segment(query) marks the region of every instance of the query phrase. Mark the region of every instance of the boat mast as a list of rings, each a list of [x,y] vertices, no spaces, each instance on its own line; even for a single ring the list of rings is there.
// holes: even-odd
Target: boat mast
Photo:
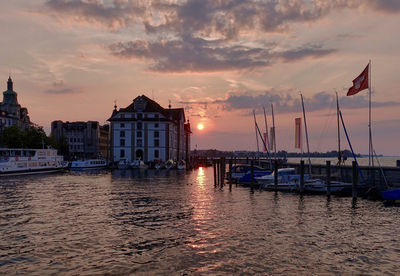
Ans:
[[[258,139],[257,126],[255,112],[254,108],[253,110],[254,121],[255,127],[256,142],[257,144],[257,157],[259,157],[259,143]]]
[[[340,135],[340,130],[339,113],[339,106],[338,95],[337,91],[335,91],[336,93],[337,110],[337,127],[338,143],[338,161],[339,159],[338,165],[341,166],[341,152]]]
[[[303,113],[304,122],[306,137],[307,148],[309,164],[309,172],[311,175],[311,163],[309,147],[308,133],[307,128],[306,118],[304,104],[303,97],[301,93],[300,94],[302,103],[302,107]]]
[[[267,119],[266,114],[265,107],[263,107],[264,116],[265,126],[266,132],[265,139],[265,143],[264,145],[266,149],[267,152],[268,150],[268,148],[267,148],[269,144],[268,130]],[[270,157],[270,165],[272,169],[272,161]]]
[[[273,105],[271,102],[272,117],[272,121],[273,125],[272,129],[273,129],[271,140],[273,141],[274,153],[274,158],[276,161],[276,135],[275,128],[274,111]]]

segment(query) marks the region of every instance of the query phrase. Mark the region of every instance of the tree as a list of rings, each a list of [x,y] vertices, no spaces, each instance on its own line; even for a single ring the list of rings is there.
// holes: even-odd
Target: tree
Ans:
[[[9,148],[23,148],[24,146],[24,137],[23,130],[17,126],[11,126],[7,127],[4,127],[3,134],[4,138],[3,141],[5,146]]]

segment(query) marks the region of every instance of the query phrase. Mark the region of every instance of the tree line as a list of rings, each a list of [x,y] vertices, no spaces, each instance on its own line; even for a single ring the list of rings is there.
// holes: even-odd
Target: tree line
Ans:
[[[19,127],[14,125],[15,126],[10,126],[0,129],[0,147],[11,148],[24,148],[37,149],[50,147],[58,150],[59,154],[66,155],[69,149],[67,141],[65,138],[58,141],[51,136],[47,136],[45,132],[42,127],[35,126],[31,126],[27,129],[23,129]]]

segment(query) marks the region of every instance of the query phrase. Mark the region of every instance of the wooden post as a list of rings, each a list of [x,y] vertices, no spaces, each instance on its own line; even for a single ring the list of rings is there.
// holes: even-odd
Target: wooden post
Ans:
[[[232,159],[230,159],[229,162],[229,173],[228,171],[229,177],[229,185],[231,189],[232,185]]]
[[[303,194],[304,192],[304,160],[301,160],[300,165],[300,194]]]
[[[217,176],[216,163],[215,159],[212,160],[214,175],[214,185],[216,188],[217,184]]]
[[[277,160],[274,160],[274,190],[277,191],[278,189],[278,164]]]
[[[358,176],[357,165],[355,161],[353,161],[352,164],[352,195],[353,199],[356,199],[357,197],[357,188]]]
[[[254,162],[255,161],[251,160],[251,166],[250,170],[251,174],[251,186],[253,186],[254,182]]]
[[[246,164],[249,164],[249,157],[247,155],[246,160]]]
[[[226,168],[225,157],[221,157],[221,169],[220,167],[221,171],[220,175],[221,177],[221,188],[224,185],[225,175]]]
[[[220,181],[220,159],[216,159],[217,165],[217,185],[219,185]]]
[[[330,196],[331,192],[331,163],[328,159],[326,162],[326,178],[327,192],[327,196]]]

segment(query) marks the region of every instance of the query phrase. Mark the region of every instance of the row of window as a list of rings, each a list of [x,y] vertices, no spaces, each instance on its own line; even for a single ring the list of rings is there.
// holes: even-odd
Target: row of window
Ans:
[[[137,131],[136,133],[136,137],[142,137],[142,131]],[[155,138],[158,138],[159,136],[159,131],[154,131],[154,133],[153,133]],[[125,137],[125,131],[120,131],[120,137]]]
[[[139,123],[136,123],[136,127],[137,129],[141,129],[143,128],[143,124],[141,122],[137,122]],[[125,123],[120,123],[120,128],[125,128]],[[154,123],[154,127],[157,128],[159,127],[159,123]]]
[[[124,158],[125,156],[125,151],[126,150],[122,149],[120,151],[120,158]],[[159,150],[154,150],[154,158],[157,158],[155,159],[159,158]]]
[[[70,139],[70,143],[75,142],[84,142],[83,138],[70,138],[69,141]]]
[[[144,118],[148,118],[148,114],[144,114],[144,117],[142,113],[136,113],[136,119],[140,120]],[[159,118],[159,114],[154,114],[154,117],[149,117],[152,118],[157,118],[155,119]],[[120,114],[120,118],[125,118],[125,114]]]
[[[142,147],[143,145],[142,141],[141,139],[137,139],[136,142],[137,147]],[[120,145],[121,147],[125,146],[125,139],[120,139]],[[158,139],[154,139],[154,146],[157,147],[159,146],[159,141]]]

